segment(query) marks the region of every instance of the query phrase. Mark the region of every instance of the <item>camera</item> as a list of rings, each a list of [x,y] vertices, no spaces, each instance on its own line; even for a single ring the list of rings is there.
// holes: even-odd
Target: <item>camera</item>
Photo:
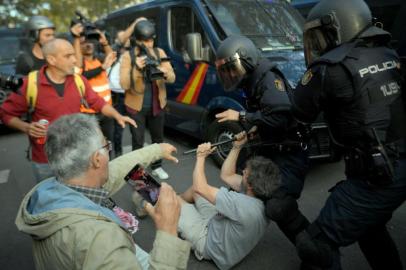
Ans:
[[[151,82],[157,80],[164,79],[164,73],[160,70],[158,68],[162,61],[170,61],[170,58],[162,58],[158,60],[152,57],[149,53],[146,47],[142,45],[137,45],[140,49],[140,56],[142,56],[146,57],[145,60],[145,66],[144,73],[146,80]]]
[[[20,88],[23,83],[23,80],[21,76],[20,76],[5,74],[0,73],[0,88],[2,89],[15,91]]]
[[[96,24],[92,22],[88,19],[79,11],[75,11],[75,13],[77,17],[72,19],[71,22],[71,26],[72,26],[79,23],[83,25],[84,29],[82,35],[83,36],[84,36],[87,41],[98,41],[100,37],[100,34],[98,33]]]

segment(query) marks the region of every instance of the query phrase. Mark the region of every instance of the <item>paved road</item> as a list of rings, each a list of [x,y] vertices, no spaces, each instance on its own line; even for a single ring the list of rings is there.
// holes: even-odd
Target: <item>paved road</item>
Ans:
[[[30,237],[18,232],[14,224],[14,219],[20,202],[24,195],[34,184],[30,164],[23,158],[25,149],[28,141],[24,135],[17,133],[0,135],[0,214],[2,218],[0,225],[0,269],[33,269],[33,262],[31,252],[31,241]],[[240,263],[234,269],[244,269],[258,270],[262,269],[291,270],[299,269],[299,261],[293,247],[273,223],[271,224],[262,240],[252,252]],[[315,163],[307,179],[304,191],[300,202],[300,206],[305,215],[312,220],[316,217],[328,194],[328,189],[334,185],[337,181],[343,179],[343,163]],[[164,166],[171,176],[168,182],[179,192],[186,190],[190,185],[194,161],[193,157],[185,157],[178,153],[180,164],[176,165],[164,161]],[[404,265],[406,265],[406,208],[404,204],[395,214],[389,225],[389,229],[399,248]],[[360,252],[358,246],[354,245],[342,249],[342,257],[343,269],[354,270],[365,270],[370,269]],[[154,236],[154,226],[150,217],[141,221],[140,230],[135,236],[136,242],[147,251],[151,249]],[[179,153],[196,145],[196,141],[173,132],[169,132],[166,137],[168,141],[174,144],[178,149]],[[130,199],[130,189],[124,188],[114,198],[122,208],[129,210],[133,209]],[[191,254],[188,268],[193,270],[208,269],[217,269],[212,262],[198,262]],[[208,162],[206,172],[210,183],[219,186],[220,182],[218,177],[219,171],[212,162]],[[127,146],[130,142],[128,131],[126,132],[124,141]]]

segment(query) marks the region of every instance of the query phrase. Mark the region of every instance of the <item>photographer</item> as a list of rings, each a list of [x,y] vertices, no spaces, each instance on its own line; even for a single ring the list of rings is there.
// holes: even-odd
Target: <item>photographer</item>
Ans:
[[[166,105],[166,90],[165,83],[173,83],[175,80],[175,75],[172,67],[169,61],[164,61],[167,56],[163,50],[159,48],[154,48],[155,28],[153,24],[145,18],[139,18],[135,25],[133,36],[136,40],[135,48],[123,55],[120,70],[120,82],[122,87],[125,91],[125,104],[128,115],[137,121],[138,129],[130,128],[132,135],[132,150],[143,148],[144,140],[144,133],[146,122],[148,124],[151,135],[152,143],[159,143],[163,141],[164,113],[164,109]],[[169,177],[167,173],[161,168],[161,161],[152,164],[152,174],[163,180]]]
[[[109,104],[112,105],[111,91],[106,70],[111,66],[116,59],[116,53],[113,52],[104,34],[96,28],[96,26],[81,17],[82,21],[78,23],[71,28],[72,35],[74,36],[74,45],[75,55],[77,59],[77,67],[80,68],[82,75],[87,78],[94,91]],[[114,123],[113,119],[105,117],[99,114],[98,116],[101,128],[104,135],[108,140],[113,141],[114,133]],[[104,61],[102,64],[95,56],[95,49],[99,42],[102,46],[106,56]],[[97,113],[93,110],[89,110],[88,113]]]

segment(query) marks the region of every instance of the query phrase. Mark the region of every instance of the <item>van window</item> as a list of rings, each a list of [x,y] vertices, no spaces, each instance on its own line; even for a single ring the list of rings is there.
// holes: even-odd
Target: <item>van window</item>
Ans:
[[[160,29],[159,20],[159,16],[160,8],[152,8],[150,9],[135,12],[127,11],[122,14],[119,12],[115,13],[111,16],[106,19],[105,29],[108,33],[110,37],[111,42],[113,42],[116,36],[117,32],[124,30],[130,25],[134,22],[134,20],[140,17],[145,17],[155,24],[156,32],[159,33],[159,27]],[[159,44],[155,44],[156,46]]]
[[[202,46],[210,51],[210,60],[213,60],[213,54],[211,49],[206,35],[197,17],[193,11],[190,7],[172,7],[170,13],[170,26],[171,32],[172,48],[176,51],[180,53],[185,50],[186,34],[194,32],[195,33],[197,32],[201,34],[202,40]]]
[[[10,63],[14,63],[20,49],[20,37],[16,36],[7,36],[5,37],[0,37],[0,44],[2,44],[0,47],[0,64]]]
[[[238,0],[231,1],[225,0],[207,0],[209,9],[213,14],[215,18],[219,23],[226,36],[235,35],[243,35],[248,37],[260,48],[264,50],[269,50],[290,49],[298,47],[302,47],[302,31],[303,19],[297,11],[290,6],[285,1],[279,0],[260,0],[256,1]],[[219,37],[223,36],[219,33]]]

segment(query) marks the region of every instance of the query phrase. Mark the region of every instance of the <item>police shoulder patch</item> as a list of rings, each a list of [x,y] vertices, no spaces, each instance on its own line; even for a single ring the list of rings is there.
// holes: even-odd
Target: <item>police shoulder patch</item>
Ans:
[[[280,91],[285,91],[285,86],[282,80],[280,79],[275,79],[274,82],[276,89]]]
[[[312,69],[310,69],[306,71],[301,80],[301,84],[303,85],[307,85],[309,83],[313,76],[313,74],[311,70]]]

